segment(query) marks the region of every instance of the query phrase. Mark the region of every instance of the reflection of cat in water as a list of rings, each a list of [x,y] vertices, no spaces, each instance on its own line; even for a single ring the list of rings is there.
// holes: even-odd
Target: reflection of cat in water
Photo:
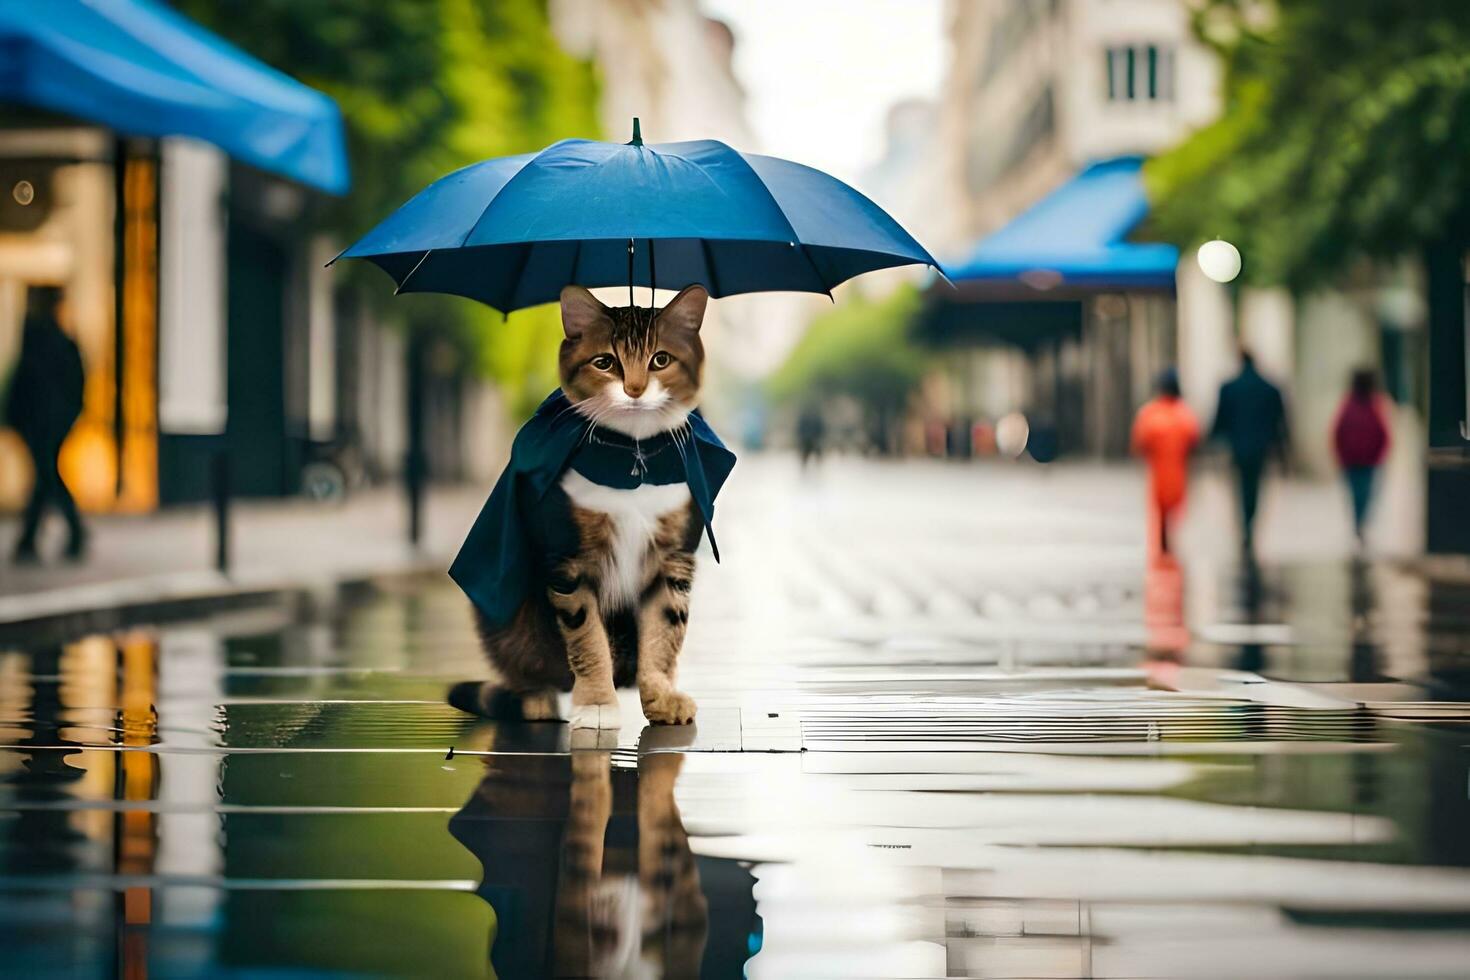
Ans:
[[[579,751],[570,756],[492,756],[488,773],[469,802],[450,822],[451,833],[480,859],[485,869],[480,894],[495,909],[497,923],[491,959],[499,977],[699,977],[709,926],[708,905],[672,790],[684,757],[669,753],[644,754],[636,769],[613,766],[609,752]]]
[[[636,977],[697,977],[708,926],[707,907],[686,833],[673,797],[674,783],[683,759],[673,754],[643,755],[638,768],[636,869],[627,869],[604,853],[613,796],[608,754],[583,752],[572,756],[573,776],[557,900],[556,974],[560,976]]]

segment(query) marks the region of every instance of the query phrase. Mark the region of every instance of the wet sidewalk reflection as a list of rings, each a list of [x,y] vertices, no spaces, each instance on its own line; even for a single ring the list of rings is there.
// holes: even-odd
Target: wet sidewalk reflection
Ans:
[[[512,757],[488,760],[487,773],[466,806],[450,819],[450,832],[481,862],[484,877],[477,892],[491,907],[496,919],[490,958],[499,976],[743,976],[744,958],[760,950],[761,928],[750,889],[755,879],[739,861],[694,855],[673,794],[683,755],[653,752],[635,760],[592,749],[568,756]]]
[[[483,723],[444,704],[445,688],[484,669],[463,597],[443,580],[397,580],[318,599],[309,608],[267,607],[113,633],[8,644],[0,657],[0,973],[39,977],[192,976],[1138,977],[1461,976],[1470,957],[1470,728],[1463,638],[1470,626],[1470,586],[1383,563],[1212,565],[1190,558],[1148,565],[1107,509],[1108,486],[1055,484],[976,511],[973,486],[935,476],[925,517],[895,507],[913,485],[877,469],[860,491],[751,489],[723,514],[745,545],[700,573],[682,682],[701,702],[696,727],[641,728],[574,739],[563,725]]]

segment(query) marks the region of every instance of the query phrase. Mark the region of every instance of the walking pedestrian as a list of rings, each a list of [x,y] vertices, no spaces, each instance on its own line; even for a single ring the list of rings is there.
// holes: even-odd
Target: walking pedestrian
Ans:
[[[820,407],[814,403],[807,403],[801,410],[796,423],[796,434],[801,465],[803,469],[814,463],[820,463],[825,436],[825,422]]]
[[[1354,529],[1360,548],[1363,543],[1366,518],[1370,505],[1377,473],[1386,456],[1391,440],[1388,416],[1383,398],[1377,390],[1375,375],[1372,370],[1360,369],[1352,374],[1349,389],[1338,410],[1333,428],[1333,438],[1335,453],[1349,489],[1353,511]]]
[[[1172,368],[1162,372],[1156,382],[1156,396],[1138,411],[1132,431],[1132,451],[1146,461],[1149,472],[1149,495],[1152,523],[1157,532],[1158,551],[1163,554],[1170,553],[1169,524],[1185,500],[1188,477],[1188,458],[1200,440],[1200,429],[1194,414],[1182,400],[1177,374]]]
[[[75,502],[61,478],[58,467],[59,450],[81,411],[84,376],[82,361],[77,345],[62,329],[58,319],[61,297],[59,288],[49,286],[31,288],[20,353],[6,399],[6,418],[25,444],[33,462],[34,484],[24,513],[22,531],[13,556],[17,562],[37,561],[37,534],[47,506],[55,504],[68,524],[69,538],[66,553],[70,559],[80,559],[85,553],[86,535]]]
[[[1270,455],[1275,451],[1285,454],[1287,439],[1285,408],[1280,390],[1257,371],[1253,357],[1248,350],[1241,350],[1241,368],[1237,376],[1221,386],[1211,437],[1222,439],[1228,443],[1236,473],[1242,526],[1242,550],[1248,554],[1253,551],[1254,531],[1261,478]]]

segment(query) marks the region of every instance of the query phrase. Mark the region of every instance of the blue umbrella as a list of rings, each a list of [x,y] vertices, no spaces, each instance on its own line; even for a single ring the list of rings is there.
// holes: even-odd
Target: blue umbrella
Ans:
[[[436,292],[467,296],[506,312],[555,300],[565,285],[679,288],[700,282],[716,297],[752,292],[785,290],[824,293],[851,277],[877,269],[916,263],[939,269],[935,259],[878,206],[848,185],[818,170],[773,157],[740,153],[716,140],[644,145],[635,119],[633,140],[626,144],[567,139],[536,153],[483,161],[454,172],[428,186],[338,257],[369,259],[391,275],[400,292]]]

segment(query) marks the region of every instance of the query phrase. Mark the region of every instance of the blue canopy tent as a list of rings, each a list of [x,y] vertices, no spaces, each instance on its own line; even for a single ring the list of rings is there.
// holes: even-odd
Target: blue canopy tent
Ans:
[[[941,343],[981,339],[999,341],[1030,349],[1049,344],[1061,337],[1081,335],[1083,300],[1100,292],[1173,292],[1179,253],[1173,245],[1129,241],[1129,237],[1147,216],[1148,206],[1140,175],[1142,158],[1133,156],[1097,161],[997,231],[981,240],[966,258],[944,266],[956,289],[931,289],[918,329],[931,341]]]
[[[194,137],[214,144],[236,159],[330,193],[341,194],[349,187],[349,175],[342,121],[336,104],[328,97],[259,62],[163,4],[148,0],[0,0],[0,102],[22,103],[98,123],[125,135]]]
[[[1089,300],[1101,293],[1171,297],[1180,253],[1173,245],[1129,240],[1149,212],[1141,177],[1142,158],[1129,156],[1095,162],[999,230],[980,241],[964,259],[944,267],[956,289],[930,289],[916,332],[935,345],[974,346],[1001,345],[1022,350],[1033,373],[1033,428],[1047,433],[1050,454],[1086,446],[1106,454],[1126,450],[1126,430],[1120,437],[1110,419],[1105,432],[1084,422],[1086,392],[1101,385],[1110,398],[1124,398],[1133,372],[1147,368],[1114,361],[1117,343],[1099,340],[1090,327]],[[1079,344],[1083,356],[1070,362],[1090,365],[1081,372],[1065,368],[1064,348]]]
[[[1128,237],[1147,215],[1148,206],[1140,175],[1141,157],[1120,157],[1094,163],[998,231],[982,240],[970,255],[958,263],[946,266],[946,272],[963,293],[965,284],[1018,283],[1040,292],[1059,287],[1082,287],[1091,290],[1173,289],[1179,252],[1172,244],[1129,242]]]

